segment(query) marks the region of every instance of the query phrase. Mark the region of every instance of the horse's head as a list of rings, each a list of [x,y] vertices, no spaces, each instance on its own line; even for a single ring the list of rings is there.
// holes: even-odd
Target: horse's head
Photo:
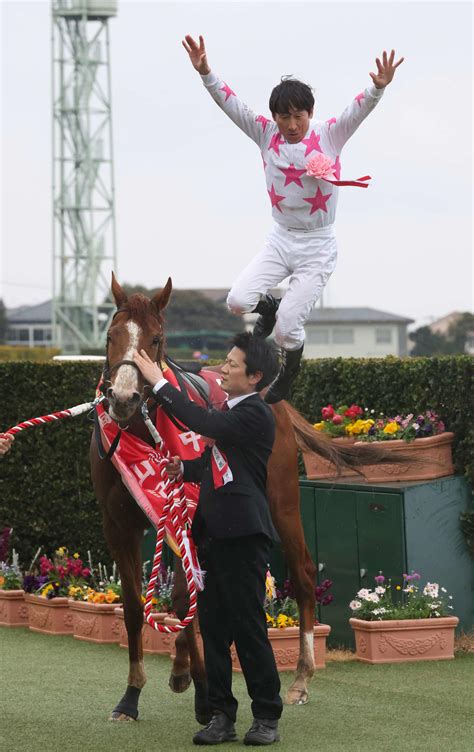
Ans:
[[[151,299],[140,293],[134,294],[128,297],[112,273],[112,292],[117,308],[107,335],[106,362],[104,370],[104,382],[105,393],[109,403],[109,414],[113,419],[122,424],[129,421],[144,399],[145,382],[140,372],[133,362],[133,354],[143,348],[153,360],[158,361],[163,357],[164,336],[162,311],[168,303],[172,288],[172,283],[170,277],[164,288],[156,293]]]

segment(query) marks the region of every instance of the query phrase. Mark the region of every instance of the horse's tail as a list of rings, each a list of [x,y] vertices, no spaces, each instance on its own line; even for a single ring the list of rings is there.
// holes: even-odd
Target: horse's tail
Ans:
[[[330,462],[336,467],[336,477],[343,467],[351,468],[359,473],[358,467],[364,465],[372,465],[381,463],[400,464],[417,461],[411,456],[388,450],[379,444],[377,446],[373,443],[344,444],[333,442],[329,436],[317,430],[294,408],[288,402],[283,402],[285,408],[293,427],[298,448],[304,452],[314,452]]]

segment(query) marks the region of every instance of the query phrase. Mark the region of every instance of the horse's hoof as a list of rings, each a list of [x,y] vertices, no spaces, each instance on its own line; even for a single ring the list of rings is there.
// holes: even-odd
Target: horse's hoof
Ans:
[[[171,674],[169,680],[169,686],[171,690],[175,693],[182,693],[187,690],[191,683],[191,676],[189,672],[179,675]]]
[[[113,711],[110,717],[109,716],[109,721],[123,721],[125,722],[138,720],[124,713],[116,711]]]
[[[308,691],[305,689],[301,689],[294,687],[288,690],[285,700],[285,704],[290,705],[304,705],[308,703],[309,699]]]

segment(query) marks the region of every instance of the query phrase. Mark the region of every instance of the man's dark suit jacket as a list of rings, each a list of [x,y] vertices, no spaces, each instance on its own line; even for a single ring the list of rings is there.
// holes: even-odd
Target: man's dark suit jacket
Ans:
[[[217,447],[226,457],[234,479],[218,489],[214,488],[211,463],[211,449],[207,448],[199,458],[183,462],[185,481],[201,483],[198,509],[195,515],[192,531],[198,543],[202,532],[204,522],[208,535],[213,538],[233,538],[263,533],[271,539],[279,540],[272,522],[266,495],[267,463],[271,453],[275,435],[275,424],[272,410],[257,394],[247,397],[225,412],[213,409],[206,409],[190,401],[171,385],[166,384],[156,393],[155,398],[167,413],[171,414],[192,430],[206,437],[215,439]]]

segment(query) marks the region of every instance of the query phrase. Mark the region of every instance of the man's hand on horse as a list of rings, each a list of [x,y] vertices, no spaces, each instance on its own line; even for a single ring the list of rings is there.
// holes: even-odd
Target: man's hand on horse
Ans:
[[[0,455],[6,454],[10,449],[12,443],[14,439],[14,436],[10,434],[0,434]]]
[[[404,61],[403,56],[394,64],[395,52],[393,49],[388,58],[386,50],[383,52],[382,61],[376,57],[377,73],[370,72],[371,77],[375,87],[379,89],[388,85],[394,77],[396,68]]]
[[[159,365],[150,358],[146,351],[142,349],[139,354],[137,351],[133,356],[133,359],[146,381],[154,387],[163,377],[163,373]]]
[[[199,35],[199,45],[190,35],[186,35],[182,43],[189,56],[191,62],[193,66],[201,75],[205,75],[210,74],[211,70],[207,60],[207,56],[203,37]]]

